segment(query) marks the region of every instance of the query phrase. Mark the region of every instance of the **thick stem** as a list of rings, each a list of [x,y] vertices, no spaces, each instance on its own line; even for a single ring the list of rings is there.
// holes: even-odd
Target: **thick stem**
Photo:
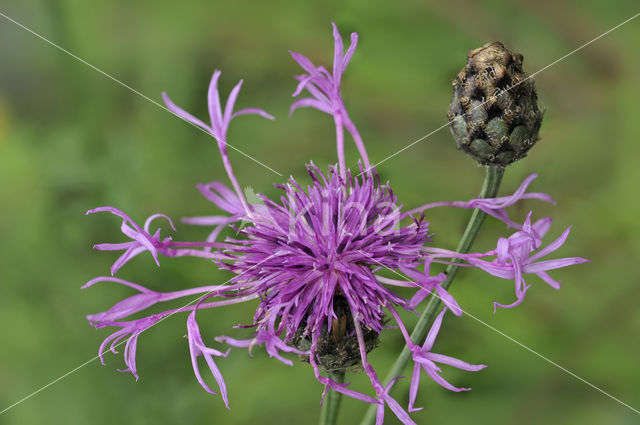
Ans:
[[[428,330],[428,325],[432,320],[441,303],[441,299],[439,297],[432,295],[425,309],[411,335],[411,340],[415,343],[425,340]],[[457,248],[457,252],[462,253],[468,253],[484,221],[487,214],[475,208]],[[502,178],[504,171],[504,167],[490,166],[485,166],[485,178],[479,198],[491,198],[496,197]],[[385,387],[393,379],[402,373],[410,359],[410,352],[409,347],[405,346],[393,365],[384,382]],[[453,264],[448,266],[445,272],[447,279],[442,285],[446,290],[450,287],[457,273],[459,266]],[[371,406],[367,411],[360,425],[369,425],[375,423],[376,410],[376,406]],[[463,260],[453,259],[452,263],[458,263]]]
[[[334,425],[336,422],[342,398],[342,394],[332,389],[329,389],[322,407],[319,424],[322,425]],[[345,371],[335,371],[328,374],[329,378],[338,383],[344,383],[345,377]]]

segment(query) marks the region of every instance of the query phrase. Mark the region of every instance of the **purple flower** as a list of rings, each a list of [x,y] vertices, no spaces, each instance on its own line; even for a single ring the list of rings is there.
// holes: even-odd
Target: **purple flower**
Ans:
[[[292,178],[287,185],[278,186],[286,192],[280,205],[264,197],[266,210],[263,215],[254,217],[253,223],[240,232],[247,239],[231,240],[227,242],[238,244],[238,254],[229,254],[236,261],[219,265],[241,275],[231,282],[252,281],[252,291],[260,294],[263,299],[256,312],[256,321],[260,323],[269,317],[287,313],[286,334],[289,339],[304,322],[308,332],[318,332],[331,317],[335,294],[341,294],[348,300],[352,313],[359,317],[364,325],[378,332],[382,330],[383,309],[389,302],[397,305],[408,306],[407,302],[379,283],[371,269],[380,266],[396,269],[402,264],[417,266],[423,245],[429,240],[427,223],[417,220],[397,229],[399,210],[396,206],[396,198],[387,185],[380,185],[376,175],[352,179],[349,171],[344,182],[333,167],[327,177],[313,163],[306,168],[314,184],[305,190]]]
[[[207,392],[215,393],[199,371],[198,357],[204,358],[226,406],[230,407],[226,384],[216,361],[230,352],[206,345],[195,317],[197,310],[257,300],[257,307],[250,328],[250,338],[216,336],[211,341],[250,350],[257,345],[263,345],[268,355],[290,365],[287,355],[296,354],[308,359],[317,380],[325,387],[362,401],[377,404],[377,424],[382,424],[386,406],[405,424],[415,424],[405,409],[389,393],[395,380],[385,387],[368,359],[368,353],[375,345],[378,334],[388,327],[385,315],[390,312],[411,350],[414,367],[408,411],[414,410],[421,370],[446,389],[462,391],[441,378],[438,362],[473,372],[485,368],[431,352],[447,308],[457,315],[464,313],[456,301],[441,285],[447,278],[443,273],[430,276],[430,264],[443,258],[459,258],[500,278],[515,279],[518,304],[527,288],[522,275],[533,272],[552,285],[558,284],[545,271],[585,261],[579,258],[545,261],[536,261],[560,247],[568,235],[568,230],[555,242],[533,254],[550,225],[548,218],[531,225],[529,217],[522,227],[512,222],[505,209],[519,200],[530,198],[552,201],[548,194],[524,193],[535,175],[530,176],[512,196],[463,202],[431,203],[404,213],[388,182],[382,184],[375,169],[370,165],[359,133],[347,114],[340,92],[341,77],[355,50],[358,35],[351,34],[352,43],[346,53],[337,27],[333,24],[335,55],[332,74],[296,52],[291,54],[306,73],[299,77],[295,96],[305,89],[313,96],[293,102],[292,109],[308,105],[333,116],[336,130],[338,164],[325,172],[311,163],[306,167],[311,183],[305,188],[293,177],[278,187],[283,193],[277,201],[258,194],[258,202],[249,203],[234,174],[227,153],[226,133],[232,118],[247,113],[273,118],[258,108],[232,112],[242,81],[232,89],[223,111],[218,91],[219,70],[214,73],[207,93],[211,124],[206,124],[178,107],[163,93],[168,109],[215,136],[232,189],[219,182],[198,185],[199,192],[226,214],[183,218],[186,224],[214,227],[203,242],[175,242],[170,238],[161,239],[159,229],[152,234],[149,226],[155,218],[163,217],[176,230],[168,216],[153,214],[141,228],[128,215],[112,207],[97,208],[88,212],[110,212],[123,219],[121,230],[131,242],[95,245],[98,250],[124,250],[111,268],[112,274],[140,252],[149,251],[158,265],[159,254],[168,257],[192,256],[206,259],[235,274],[227,284],[200,287],[160,293],[119,278],[101,277],[89,281],[84,288],[105,281],[122,284],[138,291],[103,312],[87,316],[92,326],[118,328],[100,344],[100,361],[107,346],[114,354],[118,346],[126,343],[124,356],[127,369],[137,377],[135,358],[138,337],[146,329],[175,314],[187,312],[187,337],[196,379]],[[484,253],[461,254],[430,246],[429,223],[415,214],[442,204],[462,208],[478,208],[520,230],[513,235],[499,240],[497,249]],[[321,351],[331,344],[331,350],[345,337],[354,351],[346,353],[348,361],[337,368],[362,367],[375,394],[362,393],[322,375],[322,370],[331,370],[323,360]],[[413,343],[396,309],[412,312],[430,293],[442,299],[447,306],[435,321],[422,347]],[[361,156],[357,177],[345,164],[343,134],[345,127],[352,136]],[[188,304],[134,320],[121,320],[160,303],[197,295]],[[236,235],[221,242],[215,241],[227,226],[236,230]],[[382,275],[384,268],[406,276],[409,280],[390,279]],[[393,286],[416,290],[409,300],[395,292]],[[483,259],[489,256],[497,256],[492,262]]]

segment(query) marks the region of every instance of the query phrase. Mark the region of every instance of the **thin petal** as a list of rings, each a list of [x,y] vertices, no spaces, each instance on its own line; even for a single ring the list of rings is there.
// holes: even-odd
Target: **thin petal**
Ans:
[[[317,69],[309,59],[301,54],[290,51],[292,58],[309,74],[313,76],[317,74]]]
[[[241,110],[240,110],[233,113],[231,117],[232,119],[238,116],[250,114],[255,114],[274,121],[275,117],[263,110],[258,108],[246,108]]]
[[[409,399],[408,410],[410,413],[424,409],[422,407],[418,408],[414,407],[417,396],[417,392],[419,387],[420,374],[421,370],[421,366],[422,365],[415,363],[410,386]]]
[[[458,316],[462,316],[463,312],[456,300],[440,285],[438,283],[436,286],[436,290],[440,298],[451,311],[454,315]]]
[[[551,217],[548,217],[540,219],[533,224],[533,230],[537,233],[540,238],[543,238],[546,234],[550,228],[553,221]]]
[[[173,103],[166,93],[163,91],[162,96],[165,104],[170,111],[182,119],[204,129],[209,132],[213,131],[211,127],[189,113],[185,111]]]
[[[332,114],[333,112],[331,108],[325,104],[315,99],[311,98],[304,98],[296,101],[291,104],[290,109],[290,115],[296,109],[302,107],[311,107],[319,110],[328,114]]]
[[[226,133],[231,120],[233,116],[233,109],[243,82],[241,79],[238,84],[233,88],[227,100],[225,107],[222,124],[225,133]]]
[[[222,133],[224,132],[222,127],[223,119],[221,108],[221,104],[218,89],[218,81],[222,71],[215,70],[212,76],[208,90],[208,106],[211,123],[212,133]],[[225,134],[213,134],[219,141],[224,142]]]
[[[145,232],[150,233],[149,227],[153,221],[154,220],[158,218],[162,218],[166,220],[170,225],[173,231],[177,231],[174,224],[170,217],[164,214],[161,214],[157,213],[159,214],[154,214],[150,216],[146,219],[143,227],[145,231]]]
[[[468,391],[471,389],[469,388],[459,388],[452,385],[438,374],[436,371],[428,367],[424,367],[425,372],[429,375],[429,377],[437,383],[447,389],[455,392]]]
[[[354,53],[358,43],[358,34],[354,32],[354,33],[351,34],[351,42],[350,46],[344,56],[344,58],[342,64],[342,72],[344,72],[352,57]]]
[[[428,356],[432,361],[440,363],[445,364],[464,370],[473,372],[481,370],[488,366],[481,364],[477,365],[471,364],[455,358],[448,356],[440,354],[434,353],[429,353]]]
[[[561,282],[554,279],[549,275],[545,272],[540,272],[535,274],[548,284],[555,289],[560,289],[561,287]]]
[[[543,261],[531,264],[525,265],[523,269],[524,273],[537,273],[550,270],[566,267],[572,265],[580,264],[592,261],[579,257],[569,257],[567,258],[552,260]]]
[[[342,66],[344,48],[342,38],[335,23],[332,22],[334,41],[334,51],[333,74],[333,78],[337,85],[339,84],[340,78],[343,72],[343,64]]]
[[[436,318],[433,323],[426,338],[424,345],[422,346],[423,350],[429,351],[432,348],[436,338],[439,331],[445,314],[448,308],[444,308],[441,312]]]
[[[560,248],[564,244],[567,239],[570,232],[571,226],[569,226],[557,239],[531,256],[529,260],[532,262],[549,254]]]

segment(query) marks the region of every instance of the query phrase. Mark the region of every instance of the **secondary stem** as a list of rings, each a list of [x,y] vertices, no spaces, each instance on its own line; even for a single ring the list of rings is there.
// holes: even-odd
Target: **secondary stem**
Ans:
[[[462,253],[468,253],[484,221],[486,214],[478,209],[474,209],[463,235],[457,248],[457,252]],[[428,331],[428,325],[432,320],[441,303],[441,298],[432,295],[411,335],[412,342],[421,341],[425,339]],[[489,166],[485,166],[485,177],[482,189],[479,198],[491,198],[496,197],[504,172],[504,167]],[[384,382],[385,387],[393,379],[401,374],[405,368],[410,358],[410,350],[406,345],[393,365]],[[446,290],[450,287],[457,273],[459,266],[455,265],[449,265],[445,272],[447,279],[442,285]],[[368,409],[360,425],[369,425],[375,423],[376,405],[371,405]],[[458,259],[453,259],[452,262],[457,263],[462,261]]]
[[[331,389],[330,388],[324,402],[321,412],[319,424],[322,425],[335,425],[340,406],[342,397],[342,394]],[[329,373],[328,377],[338,383],[343,383],[345,379],[345,371],[336,371]]]

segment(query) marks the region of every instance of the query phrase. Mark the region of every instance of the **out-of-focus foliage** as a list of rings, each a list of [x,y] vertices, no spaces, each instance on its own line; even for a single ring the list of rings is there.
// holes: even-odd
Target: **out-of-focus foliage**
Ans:
[[[241,184],[272,196],[278,192],[271,186],[292,174],[300,177],[309,159],[322,166],[336,161],[331,119],[315,111],[303,110],[286,117],[298,70],[286,51],[298,51],[329,65],[333,48],[329,22],[334,19],[344,33],[358,31],[361,43],[343,82],[345,101],[375,163],[445,123],[453,77],[464,64],[467,50],[498,39],[525,56],[525,70],[534,72],[637,12],[632,1],[510,2],[367,1],[331,2],[316,6],[309,2],[116,1],[6,0],[1,11],[158,102],[163,90],[186,109],[205,117],[205,91],[213,69],[222,69],[222,92],[245,78],[238,106],[261,106],[278,117],[275,123],[248,116],[233,122],[228,141],[282,174],[282,178],[231,150],[234,168]],[[212,138],[0,17],[0,410],[91,358],[108,331],[90,328],[83,316],[106,309],[128,292],[107,284],[83,292],[78,288],[89,279],[107,271],[115,256],[91,250],[92,243],[120,240],[116,218],[83,215],[88,208],[113,204],[139,220],[157,211],[177,217],[212,213],[212,207],[195,191],[195,183],[226,178]],[[640,203],[636,187],[640,177],[640,128],[638,124],[640,20],[627,25],[536,76],[541,104],[546,110],[540,141],[524,160],[508,168],[502,193],[512,190],[532,171],[541,174],[533,189],[548,192],[559,201],[557,208],[530,201],[517,212],[523,218],[529,208],[556,217],[550,238],[571,223],[575,227],[561,254],[591,258],[593,263],[557,272],[564,285],[558,292],[536,279],[522,307],[492,314],[494,300],[512,301],[512,284],[472,271],[461,273],[451,292],[468,312],[638,408],[639,309]],[[321,390],[307,364],[298,363],[292,369],[270,359],[258,348],[253,359],[238,349],[219,363],[229,385],[231,411],[197,385],[189,360],[184,317],[171,317],[140,337],[138,352],[140,380],[114,370],[122,366],[122,358],[107,354],[107,367],[95,361],[1,416],[0,424],[193,424],[316,423]],[[454,394],[426,381],[420,389],[418,423],[539,424],[634,423],[636,414],[470,318],[449,318],[441,333],[437,351],[490,367],[478,374],[466,374],[450,368],[442,373],[455,385],[473,386],[471,393]],[[378,166],[407,207],[434,200],[469,199],[478,193],[482,172],[472,161],[458,151],[446,128]],[[223,282],[230,277],[205,261],[163,258],[159,269],[144,255],[121,270],[120,276],[160,290]],[[252,305],[201,313],[204,338],[237,332],[231,326],[251,321]],[[454,247],[469,212],[434,210],[429,218],[440,245]],[[371,359],[383,375],[401,343],[398,331],[386,332]],[[366,409],[362,403],[345,399],[340,423],[355,423]],[[476,246],[485,249],[506,229],[490,220]],[[175,239],[186,239],[201,230],[181,225]],[[397,385],[401,400],[409,389],[405,379]],[[364,377],[351,375],[356,388]]]

